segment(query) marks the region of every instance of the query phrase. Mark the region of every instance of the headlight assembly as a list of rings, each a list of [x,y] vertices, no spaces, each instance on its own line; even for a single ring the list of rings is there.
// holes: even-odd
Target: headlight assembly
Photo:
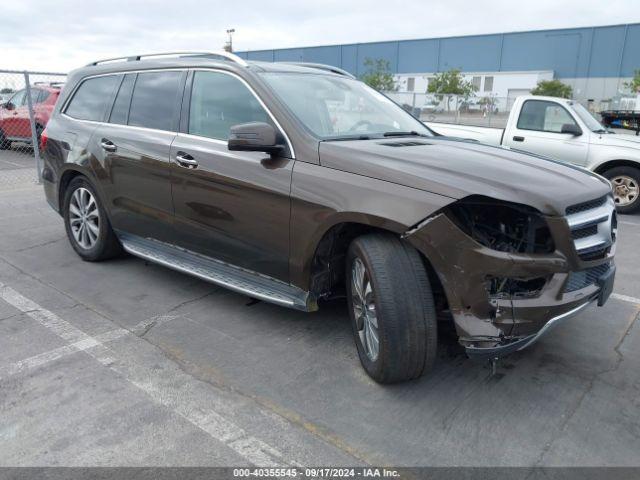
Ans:
[[[445,210],[448,217],[464,232],[480,244],[497,251],[516,253],[551,253],[556,249],[546,222],[542,215],[534,208],[519,204],[501,201],[481,196],[469,196],[449,206]]]

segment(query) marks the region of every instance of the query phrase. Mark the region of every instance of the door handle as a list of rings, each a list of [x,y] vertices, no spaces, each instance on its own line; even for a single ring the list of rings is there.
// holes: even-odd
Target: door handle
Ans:
[[[515,136],[514,135],[513,140],[519,142],[523,142],[525,139],[525,137],[521,136]]]
[[[112,142],[110,140],[102,138],[100,145],[106,152],[114,152],[117,150],[117,146]]]
[[[198,164],[194,157],[187,153],[179,151],[176,155],[176,160],[178,163],[180,165],[187,168],[193,169],[197,168]]]

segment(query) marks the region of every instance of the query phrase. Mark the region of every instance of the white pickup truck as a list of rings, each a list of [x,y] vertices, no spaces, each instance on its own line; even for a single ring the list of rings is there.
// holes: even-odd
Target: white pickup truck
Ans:
[[[571,100],[553,97],[533,96],[521,96],[516,99],[509,116],[505,129],[430,122],[425,123],[436,132],[443,135],[476,140],[483,143],[503,146],[549,157],[560,161],[574,163],[604,176],[611,181],[618,212],[629,213],[640,210],[640,138],[632,135],[615,134],[604,127],[580,104]]]

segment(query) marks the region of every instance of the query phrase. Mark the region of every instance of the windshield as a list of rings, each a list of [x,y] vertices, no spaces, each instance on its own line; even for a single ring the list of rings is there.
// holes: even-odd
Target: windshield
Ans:
[[[572,103],[571,105],[573,109],[582,121],[584,122],[588,129],[594,132],[605,132],[606,130],[604,126],[583,106],[577,103]]]
[[[433,136],[428,128],[386,97],[359,81],[344,77],[320,74],[265,72],[261,74],[268,84],[295,115],[314,135],[323,139],[370,138],[399,135],[418,135]]]

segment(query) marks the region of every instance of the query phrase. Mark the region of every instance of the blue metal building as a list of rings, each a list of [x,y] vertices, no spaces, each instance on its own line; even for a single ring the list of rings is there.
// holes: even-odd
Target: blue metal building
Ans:
[[[640,69],[640,24],[532,31],[453,37],[293,48],[252,51],[239,53],[244,59],[267,61],[296,61],[325,63],[343,68],[358,76],[365,72],[364,62],[366,58],[382,58],[387,60],[394,74],[430,74],[456,68],[466,72],[507,72],[552,71],[554,76],[572,85],[577,96],[601,99],[606,96],[614,96],[621,91],[623,81],[633,76],[634,69]]]

